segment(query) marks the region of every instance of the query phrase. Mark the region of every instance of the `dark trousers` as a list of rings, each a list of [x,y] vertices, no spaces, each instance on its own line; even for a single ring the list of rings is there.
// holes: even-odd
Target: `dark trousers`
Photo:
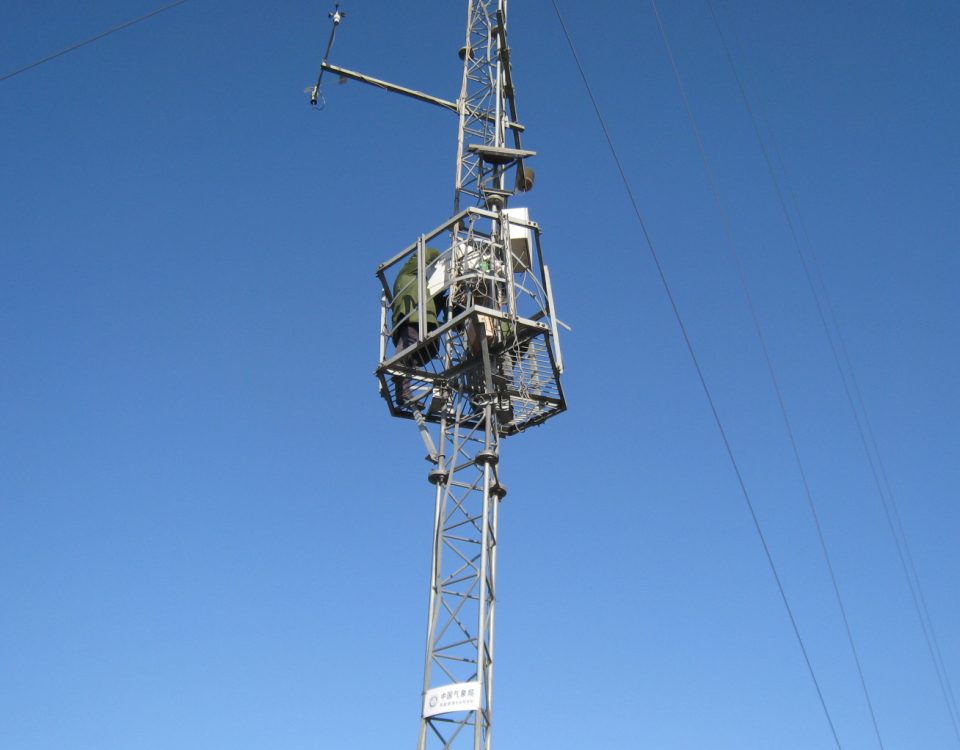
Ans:
[[[407,323],[398,327],[394,337],[396,351],[401,351],[419,343],[419,331],[417,323]],[[402,376],[396,375],[392,378],[394,383],[397,403],[401,405],[412,400],[411,379]],[[439,349],[439,341],[434,341],[422,348],[409,358],[409,362],[414,365],[421,366],[426,364],[435,357]]]

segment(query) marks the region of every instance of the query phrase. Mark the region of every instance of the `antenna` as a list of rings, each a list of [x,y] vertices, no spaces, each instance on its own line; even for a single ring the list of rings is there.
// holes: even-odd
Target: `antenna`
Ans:
[[[418,237],[376,268],[380,287],[379,362],[375,373],[391,416],[415,420],[432,464],[427,477],[435,489],[434,532],[418,750],[430,748],[490,750],[493,724],[494,625],[499,511],[507,492],[502,480],[501,440],[542,423],[567,409],[560,381],[562,362],[550,276],[542,254],[539,225],[530,220],[527,208],[508,206],[514,196],[533,187],[533,172],[525,164],[536,153],[522,147],[507,34],[507,0],[468,0],[466,36],[460,54],[464,70],[460,94],[454,102],[332,65],[327,60],[343,12],[331,12],[333,27],[314,92],[315,100],[325,71],[428,103],[457,114],[457,166],[452,217]]]

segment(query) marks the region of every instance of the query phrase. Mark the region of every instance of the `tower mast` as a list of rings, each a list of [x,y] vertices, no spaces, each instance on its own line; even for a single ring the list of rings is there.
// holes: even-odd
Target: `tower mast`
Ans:
[[[507,0],[467,0],[467,32],[461,54],[463,73],[460,95],[455,103],[322,62],[313,100],[318,96],[324,71],[367,83],[455,112],[459,118],[457,162],[453,216],[400,251],[376,269],[381,288],[380,360],[376,373],[391,415],[415,421],[433,464],[427,478],[434,487],[434,527],[418,750],[490,750],[492,735],[494,640],[499,507],[507,492],[501,478],[501,439],[544,421],[566,409],[559,378],[562,366],[549,272],[541,251],[539,226],[528,218],[527,209],[507,207],[513,195],[532,188],[533,173],[524,163],[536,153],[522,149],[507,36]],[[330,14],[334,24],[326,55],[343,15],[338,8]]]

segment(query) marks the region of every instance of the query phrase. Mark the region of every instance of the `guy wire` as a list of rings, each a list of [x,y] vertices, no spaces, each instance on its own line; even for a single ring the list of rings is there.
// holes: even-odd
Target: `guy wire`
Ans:
[[[119,31],[123,30],[186,2],[188,0],[176,0],[153,10],[145,14],[110,28],[91,37],[15,70],[0,77],[0,83],[27,71],[74,51]]]
[[[723,49],[736,81],[745,107],[750,117],[757,140],[769,172],[795,248],[799,257],[849,405],[866,455],[867,460],[898,555],[939,685],[958,744],[960,744],[960,716],[928,611],[914,565],[913,572],[916,582],[911,577],[907,558],[912,559],[902,525],[898,536],[895,520],[899,523],[899,515],[891,493],[889,500],[883,489],[879,473],[886,475],[875,439],[873,439],[876,462],[871,452],[865,429],[851,392],[851,384],[860,392],[835,315],[833,321],[839,343],[845,354],[850,372],[849,379],[843,368],[838,351],[824,312],[824,305],[814,283],[806,257],[801,247],[796,229],[788,208],[768,150],[761,135],[757,118],[750,102],[718,19],[712,0],[707,0]],[[833,316],[825,285],[820,275],[824,300]],[[813,261],[818,260],[807,237],[807,242]],[[771,139],[773,148],[780,159],[775,140]],[[798,221],[800,218],[797,204]],[[820,271],[817,263],[815,270]]]
[[[795,461],[829,575],[861,686],[880,749],[884,747],[875,712],[841,592],[797,441],[788,413],[780,384],[746,277],[732,225],[694,113],[661,15],[656,0],[650,0],[657,24],[689,122],[695,137],[707,180],[720,213],[728,244],[764,358]]]
[[[828,708],[782,582],[735,456],[704,374],[675,299],[620,158],[572,39],[556,0],[551,0],[555,12],[593,107],[605,139],[634,212],[685,343],[738,482],[791,624],[792,628],[818,696],[819,701],[837,747],[843,750]]]

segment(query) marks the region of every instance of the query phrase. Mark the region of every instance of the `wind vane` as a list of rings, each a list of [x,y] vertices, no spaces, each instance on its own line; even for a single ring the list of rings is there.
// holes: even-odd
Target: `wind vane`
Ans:
[[[336,3],[335,10],[328,14],[332,21],[332,26],[326,49],[324,53],[317,81],[311,92],[311,103],[314,107],[318,105],[318,98],[322,96],[320,92],[323,75],[329,54],[335,39],[337,29],[343,18],[346,14],[340,11],[340,4]]]

